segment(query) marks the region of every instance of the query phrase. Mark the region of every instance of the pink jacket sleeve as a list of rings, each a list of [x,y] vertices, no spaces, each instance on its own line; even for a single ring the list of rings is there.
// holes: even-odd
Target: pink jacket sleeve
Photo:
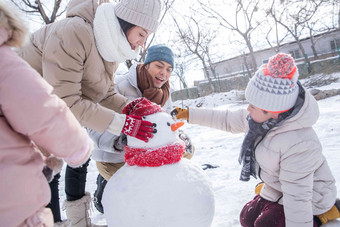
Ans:
[[[14,59],[9,60],[9,65],[2,69],[1,74],[7,76],[1,76],[0,90],[1,104],[1,108],[8,122],[15,131],[28,137],[32,140],[39,146],[55,156],[61,157],[72,166],[78,166],[85,162],[89,157],[91,150],[90,140],[85,130],[80,125],[70,110],[62,100],[52,93],[53,89],[44,79],[24,61],[10,51],[8,51],[9,55],[6,57]]]

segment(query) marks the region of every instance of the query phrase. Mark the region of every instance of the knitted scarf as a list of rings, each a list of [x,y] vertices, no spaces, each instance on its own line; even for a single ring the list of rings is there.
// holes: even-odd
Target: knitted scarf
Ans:
[[[170,95],[170,85],[168,80],[161,88],[157,88],[153,87],[153,84],[152,77],[147,70],[143,64],[141,64],[137,66],[137,72],[138,76],[137,77],[137,81],[138,87],[142,93],[143,97],[147,98],[150,101],[162,106],[163,107],[167,101]]]
[[[277,119],[272,118],[262,123],[256,123],[248,114],[247,118],[249,127],[249,130],[246,135],[242,144],[238,162],[243,165],[240,176],[241,181],[250,181],[250,175],[257,179],[256,173],[255,164],[256,163],[255,152],[257,146],[262,140],[270,130],[281,125],[287,120],[292,117],[296,115],[304,104],[305,96],[305,91],[300,82],[298,80],[299,91],[299,95],[296,102],[295,106],[286,112],[280,113]]]
[[[128,59],[133,59],[137,57],[139,52],[139,48],[136,48],[136,50],[132,50],[127,38],[123,33],[117,18],[114,12],[114,5],[109,3],[103,3],[97,7],[93,24],[93,28],[96,45],[98,50],[100,54],[103,59],[109,62],[116,62],[121,63]]]
[[[126,145],[125,148],[126,152],[124,157],[127,164],[131,166],[150,167],[156,167],[164,165],[176,163],[180,161],[183,153],[185,149],[185,143],[182,141],[178,141],[180,142],[176,143],[162,147],[156,148],[137,148],[131,147]]]

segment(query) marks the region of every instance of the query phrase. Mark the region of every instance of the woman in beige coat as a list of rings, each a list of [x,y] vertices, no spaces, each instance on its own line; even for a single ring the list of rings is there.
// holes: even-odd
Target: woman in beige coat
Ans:
[[[69,164],[75,167],[82,165],[89,157],[91,153],[91,140],[64,102],[53,93],[53,88],[33,69],[13,51],[11,47],[20,47],[26,37],[26,31],[21,20],[6,3],[0,0],[0,226],[6,227],[27,226],[36,227],[53,226],[53,217],[50,209],[45,208],[51,197],[49,186],[43,172],[44,160],[38,147],[49,153],[62,158]]]
[[[122,108],[130,101],[115,91],[114,84],[114,74],[120,62],[137,57],[140,46],[143,46],[148,36],[157,29],[161,7],[160,0],[123,0],[116,4],[108,3],[98,4],[98,0],[71,0],[67,7],[66,18],[46,26],[32,34],[29,45],[22,49],[20,54],[27,61],[54,87],[54,92],[65,101],[82,126],[101,132],[108,131],[116,135],[123,133],[145,140],[152,136],[153,129],[152,124],[121,113]],[[88,216],[88,204],[91,199],[89,193],[85,193],[85,187],[87,168],[88,163],[81,168],[76,169],[67,167],[65,179],[65,188],[67,200],[65,204],[67,217],[72,222],[72,226],[92,226],[91,221]],[[55,194],[50,204],[56,221],[61,221],[58,197],[58,178],[51,182],[51,187]],[[139,129],[137,122],[143,123]]]
[[[325,158],[322,153],[322,149],[319,139],[312,127],[318,119],[319,113],[318,104],[311,94],[304,88],[298,80],[298,71],[293,59],[288,54],[278,54],[269,59],[268,64],[261,67],[250,80],[245,92],[246,99],[249,103],[247,110],[242,109],[237,111],[221,111],[195,108],[183,109],[177,108],[171,112],[180,119],[187,119],[191,123],[212,127],[234,133],[246,132],[238,161],[243,165],[240,180],[248,181],[251,176],[260,178],[264,183],[260,192],[254,199],[246,204],[240,214],[240,221],[242,226],[270,227],[315,227],[328,221],[340,217],[338,209],[335,205],[336,201],[336,193],[335,180]]]

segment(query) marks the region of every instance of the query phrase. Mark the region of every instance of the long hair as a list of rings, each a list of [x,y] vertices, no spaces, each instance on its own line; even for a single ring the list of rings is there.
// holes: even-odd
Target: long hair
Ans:
[[[127,34],[128,30],[136,26],[136,25],[130,23],[118,17],[117,17],[121,28],[123,31],[123,32],[127,38]]]
[[[18,17],[18,15],[14,13],[14,9],[11,9],[5,2],[1,1],[0,2],[0,26],[7,30],[11,33],[11,37],[9,38],[5,44],[9,46],[16,47],[21,47],[27,39],[27,29],[24,25],[21,17]]]

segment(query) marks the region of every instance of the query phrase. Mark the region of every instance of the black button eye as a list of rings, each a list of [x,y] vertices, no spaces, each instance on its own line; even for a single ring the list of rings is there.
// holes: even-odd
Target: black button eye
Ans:
[[[143,116],[142,119],[146,119],[146,116]]]
[[[168,121],[167,124],[169,127],[171,125]]]

